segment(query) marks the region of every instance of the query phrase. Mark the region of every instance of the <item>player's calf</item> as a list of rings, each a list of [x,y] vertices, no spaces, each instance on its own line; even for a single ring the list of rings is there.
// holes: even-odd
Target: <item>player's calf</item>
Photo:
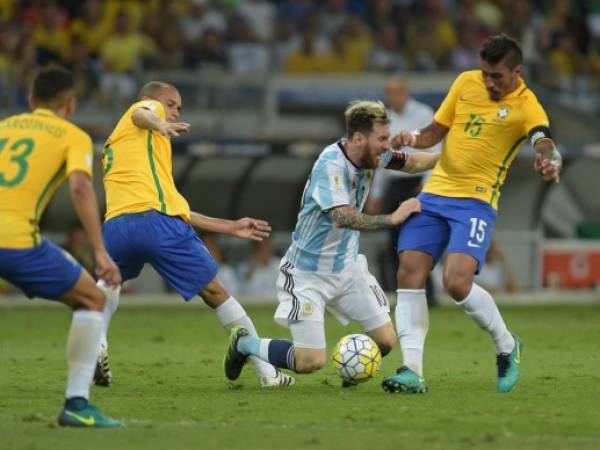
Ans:
[[[314,372],[323,368],[327,363],[327,355],[325,349],[317,349],[295,348],[295,358],[296,372],[306,374]]]

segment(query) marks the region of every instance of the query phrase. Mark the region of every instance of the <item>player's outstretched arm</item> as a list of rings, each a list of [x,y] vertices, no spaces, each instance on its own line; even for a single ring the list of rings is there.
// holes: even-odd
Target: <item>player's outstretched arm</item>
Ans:
[[[403,147],[408,146],[415,148],[429,148],[441,142],[448,132],[449,128],[433,120],[431,123],[422,129],[410,132],[408,131],[402,131],[392,137],[391,143],[391,147],[395,149],[399,149]]]
[[[534,163],[534,169],[541,174],[545,181],[553,181],[557,183],[560,181],[560,172],[562,168],[562,158],[559,152],[558,152],[552,139],[548,138],[541,138],[534,142],[534,148],[536,152]]]
[[[433,169],[438,160],[441,154],[439,153],[415,152],[413,153],[407,154],[407,158],[403,168],[401,169],[405,172],[412,173],[418,173],[427,171]]]
[[[167,122],[150,110],[142,107],[137,107],[132,114],[132,120],[135,126],[142,129],[149,129],[157,131],[167,138],[179,136],[182,133],[188,132],[190,128],[190,124],[182,122]]]
[[[85,231],[93,247],[96,264],[96,275],[110,286],[116,286],[121,284],[122,280],[120,272],[117,266],[108,254],[104,245],[101,229],[97,198],[90,179],[89,175],[82,171],[74,171],[69,176],[69,185],[70,195],[74,206]]]
[[[421,211],[420,203],[416,198],[412,198],[402,203],[393,213],[384,215],[372,215],[364,214],[347,205],[334,208],[327,212],[337,227],[354,229],[364,231],[395,226],[403,222],[413,213]]]
[[[209,217],[195,212],[191,212],[191,224],[196,228],[206,231],[232,235],[238,237],[257,241],[261,241],[270,236],[271,228],[268,222],[251,218],[244,218],[233,221],[231,220]]]

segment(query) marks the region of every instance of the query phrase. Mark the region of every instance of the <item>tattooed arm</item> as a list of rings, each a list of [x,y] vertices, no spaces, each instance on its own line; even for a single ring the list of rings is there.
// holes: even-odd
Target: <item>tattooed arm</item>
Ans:
[[[372,215],[364,214],[347,205],[342,206],[331,209],[328,213],[338,228],[348,228],[363,231],[395,226],[405,221],[412,213],[420,211],[420,204],[417,199],[411,198],[400,205],[393,213],[385,215]]]

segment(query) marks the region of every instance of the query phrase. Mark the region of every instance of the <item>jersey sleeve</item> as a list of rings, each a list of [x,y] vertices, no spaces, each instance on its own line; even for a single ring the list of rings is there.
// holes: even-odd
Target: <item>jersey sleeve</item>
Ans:
[[[66,176],[68,176],[75,171],[81,171],[87,173],[91,178],[93,175],[93,146],[91,138],[89,135],[81,130],[77,129],[68,138],[69,145],[67,150],[66,165]]]
[[[528,135],[532,129],[540,127],[549,127],[549,120],[546,113],[536,97],[533,95],[527,98],[522,107],[524,115],[524,134]]]
[[[460,74],[454,82],[444,100],[433,117],[435,121],[449,128],[450,128],[453,122],[454,118],[457,99],[460,94],[460,90],[463,83],[464,74]]]
[[[164,120],[166,118],[166,114],[162,103],[156,100],[143,100],[133,104],[130,110],[132,115],[136,108],[143,108],[148,110],[154,113],[162,119]]]
[[[315,186],[312,193],[312,197],[319,206],[323,212],[338,206],[346,205],[350,205],[349,186],[349,182],[348,177],[345,172],[345,167],[340,163],[336,161],[327,161],[322,163],[313,174],[314,179],[312,181]]]

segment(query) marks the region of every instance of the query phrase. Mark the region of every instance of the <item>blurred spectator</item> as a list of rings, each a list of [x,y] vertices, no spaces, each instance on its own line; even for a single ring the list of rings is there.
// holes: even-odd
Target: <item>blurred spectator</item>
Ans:
[[[375,176],[365,210],[369,214],[389,213],[395,210],[400,203],[409,198],[416,196],[420,191],[428,174],[407,174],[401,171],[387,170],[379,170]],[[392,136],[403,130],[411,131],[428,125],[433,119],[434,112],[431,107],[412,98],[409,88],[403,78],[399,76],[393,76],[388,79],[385,86],[385,100],[390,120],[390,131]],[[399,227],[390,229],[389,242],[385,249],[381,259],[382,275],[380,279],[382,286],[385,290],[394,290],[396,285],[396,274],[398,266],[398,257],[396,251]],[[428,280],[427,287],[428,300],[431,306],[435,303],[434,293]],[[432,151],[441,151],[441,144],[432,147]],[[409,147],[402,149],[408,153],[416,151]]]
[[[457,72],[462,72],[468,70],[473,70],[478,68],[480,64],[480,60],[479,53],[481,49],[481,42],[475,24],[465,24],[460,30],[458,46],[452,50],[450,57],[450,65],[451,69]]]
[[[197,43],[208,29],[212,30],[222,35],[226,33],[227,29],[227,24],[225,16],[219,11],[213,8],[210,0],[189,0],[189,11],[181,18],[181,26],[184,38],[188,44]]]
[[[80,223],[75,224],[71,225],[67,232],[67,239],[63,247],[68,252],[91,274],[94,275],[95,261],[93,251],[86,234]]]
[[[191,68],[219,68],[224,69],[226,66],[226,59],[225,46],[221,34],[216,30],[208,28],[202,35],[197,42],[190,43],[189,50],[186,54],[185,65]]]
[[[240,0],[239,6],[237,7],[236,14],[243,18],[261,42],[266,42],[273,38],[273,24],[276,11],[273,3],[266,0]]]
[[[377,42],[375,46],[370,52],[368,66],[369,70],[388,72],[396,72],[406,69],[406,61],[403,55],[399,40],[398,30],[395,24],[391,22],[385,22],[382,26],[377,38]]]
[[[62,63],[67,58],[70,44],[68,30],[66,26],[66,12],[60,8],[56,1],[46,1],[42,6],[40,11],[41,15],[41,20],[35,27],[33,33],[33,42],[37,49],[37,62],[41,65],[45,65],[49,63]]]
[[[143,33],[155,44],[155,53],[152,58],[149,65],[152,69],[167,70],[171,70],[179,67],[183,64],[184,56],[184,36],[179,25],[180,15],[182,13],[179,8],[177,2],[161,2],[157,8],[147,14],[144,22]],[[168,27],[164,26],[165,22],[172,25]]]
[[[97,59],[99,54],[101,44],[110,31],[111,25],[105,14],[101,0],[85,0],[81,8],[81,16],[77,17],[71,22],[70,29],[72,39],[76,39],[80,41],[84,44],[88,54],[93,59]]]
[[[135,96],[137,89],[137,82],[133,74],[143,66],[144,59],[152,57],[156,51],[156,46],[148,37],[132,29],[131,19],[127,12],[123,10],[117,14],[114,30],[105,39],[100,49],[100,54],[104,71],[101,77],[101,85],[102,95],[105,102],[109,99],[128,101]]]
[[[230,36],[230,43],[228,51],[228,66],[234,74],[264,74],[268,72],[270,68],[270,53],[266,44],[261,43],[257,35],[246,19],[241,16],[234,16],[231,21],[229,26]]]
[[[70,52],[66,66],[72,71],[74,77],[76,94],[79,102],[83,102],[88,101],[95,91],[98,85],[98,73],[91,57],[89,53],[88,48],[82,40],[75,38],[71,42]]]
[[[331,37],[335,35],[346,20],[347,18],[347,0],[324,0],[318,14],[319,22],[319,27],[327,37]]]
[[[478,284],[491,293],[504,292],[515,292],[519,289],[516,279],[507,259],[494,240],[492,240],[486,258],[485,264],[478,275],[473,278]]]
[[[240,295],[240,283],[233,267],[224,260],[223,253],[220,246],[217,241],[217,235],[206,232],[202,234],[202,238],[207,248],[219,266],[217,274],[217,278],[230,294],[236,297]]]
[[[276,286],[276,282],[279,272],[280,258],[274,257],[269,238],[259,242],[255,241],[252,242],[252,253],[248,261],[241,263],[239,271],[241,276],[242,284],[242,291],[245,295],[258,297],[277,298]]]

